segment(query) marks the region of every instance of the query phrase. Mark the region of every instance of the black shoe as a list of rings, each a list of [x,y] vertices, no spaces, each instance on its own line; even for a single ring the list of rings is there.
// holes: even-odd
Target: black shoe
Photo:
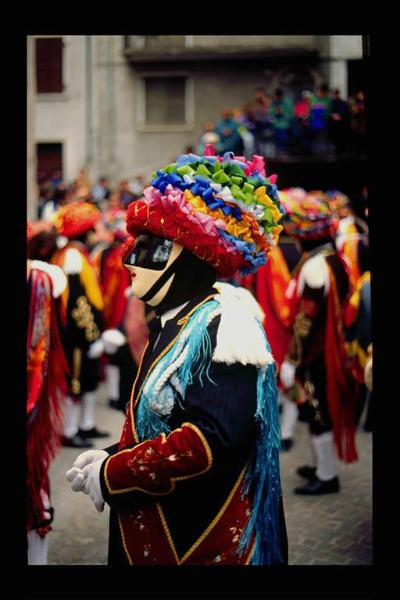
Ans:
[[[78,431],[79,436],[80,436],[85,439],[88,438],[102,438],[109,437],[111,433],[99,431],[96,427],[93,427],[92,429],[86,430],[79,429],[79,433]]]
[[[310,480],[315,479],[316,475],[316,467],[304,466],[303,467],[299,467],[296,471],[297,474],[306,479]]]
[[[332,479],[327,481],[322,481],[316,477],[315,479],[310,481],[302,487],[295,488],[294,493],[301,495],[319,495],[331,493],[335,493],[339,492],[340,488],[338,476]]]
[[[78,433],[71,437],[62,436],[62,445],[66,447],[81,448],[92,448],[93,444],[88,440],[83,438],[83,437]]]
[[[281,450],[284,452],[288,451],[292,448],[293,444],[293,440],[290,438],[286,438],[288,439],[282,439],[281,442]]]

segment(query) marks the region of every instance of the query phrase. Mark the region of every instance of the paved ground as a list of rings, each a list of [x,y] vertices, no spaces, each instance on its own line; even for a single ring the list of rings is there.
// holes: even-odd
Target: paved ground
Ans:
[[[296,442],[290,452],[282,454],[281,467],[285,509],[289,542],[289,565],[372,565],[372,435],[360,430],[357,437],[360,460],[352,465],[340,465],[339,473],[342,489],[340,493],[317,497],[301,497],[293,494],[293,489],[303,481],[295,472],[296,467],[307,463],[309,456],[306,425],[298,423],[296,427]],[[74,449],[62,448],[52,466],[51,473],[52,501],[55,511],[53,530],[49,535],[49,565],[105,565],[107,558],[108,518],[109,512],[107,506],[103,513],[98,513],[87,496],[79,493],[73,493],[64,478],[64,474],[80,451]],[[123,414],[107,407],[104,386],[99,391],[97,414],[97,427],[110,431],[112,436],[95,444],[99,448],[110,445],[118,440],[123,421]]]

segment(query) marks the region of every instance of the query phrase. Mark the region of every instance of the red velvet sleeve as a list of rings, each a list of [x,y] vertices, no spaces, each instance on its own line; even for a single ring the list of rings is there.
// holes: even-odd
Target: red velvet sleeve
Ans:
[[[204,436],[196,426],[190,423],[183,423],[181,427],[177,428],[167,436],[163,433],[153,439],[147,440],[129,449],[121,450],[104,461],[101,472],[101,482],[104,499],[109,503],[116,497],[138,491],[154,495],[165,495],[170,493],[174,490],[176,481],[197,476],[209,470],[212,465],[212,454],[209,446]]]

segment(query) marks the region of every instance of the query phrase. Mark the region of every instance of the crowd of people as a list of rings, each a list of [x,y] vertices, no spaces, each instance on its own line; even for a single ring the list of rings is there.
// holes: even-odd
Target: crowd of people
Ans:
[[[109,209],[126,209],[129,203],[141,197],[144,189],[148,184],[143,173],[139,171],[133,178],[121,180],[116,187],[112,187],[107,177],[101,176],[96,183],[92,182],[85,168],[82,168],[77,178],[70,183],[65,182],[59,171],[55,171],[48,179],[41,180],[38,184],[39,194],[37,208],[37,220],[49,221],[54,213],[63,205],[76,201],[87,201],[93,203],[99,210],[103,212]]]
[[[201,154],[206,143],[215,143],[218,152],[223,153],[229,151],[248,157],[255,153],[271,158],[282,158],[290,156],[364,156],[366,151],[365,130],[365,111],[364,92],[360,90],[346,100],[342,98],[338,89],[330,91],[326,84],[322,84],[316,93],[306,89],[294,100],[280,88],[276,89],[272,95],[266,92],[264,88],[257,88],[254,99],[239,109],[224,109],[218,122],[208,121],[203,125],[203,131],[196,150]]]
[[[367,212],[357,215],[350,199],[338,190],[311,191],[295,188],[277,191],[275,175],[266,176],[264,162],[259,154],[246,161],[230,112],[214,130],[210,125],[201,156],[185,154],[147,186],[142,175],[112,191],[105,177],[93,186],[83,169],[71,187],[56,179],[42,192],[37,219],[29,223],[27,276],[29,296],[28,354],[28,564],[46,564],[46,541],[53,517],[48,468],[60,445],[84,450],[67,474],[73,491],[87,493],[100,512],[106,502],[112,507],[109,564],[181,564],[176,552],[190,564],[287,564],[287,545],[276,451],[291,451],[297,419],[308,422],[312,451],[309,464],[299,466],[298,473],[306,482],[294,490],[295,494],[311,495],[340,492],[336,460],[357,461],[355,435],[362,413],[367,415],[362,427],[372,432],[372,348]],[[101,381],[107,386],[110,409],[128,414],[119,444],[93,451],[92,439],[110,437],[96,427],[96,394]],[[288,143],[287,124],[292,127],[291,107],[283,95],[277,92],[266,113],[286,125],[275,128],[274,141],[280,149]],[[197,547],[194,541],[230,495],[222,521],[233,530],[228,540],[218,528]],[[160,535],[167,518],[177,549],[172,552],[167,538]],[[197,505],[190,524],[184,523],[185,506]],[[245,468],[253,491],[238,486]],[[206,484],[210,503],[196,501]],[[118,528],[125,531],[123,548]],[[234,333],[244,325],[238,342]]]

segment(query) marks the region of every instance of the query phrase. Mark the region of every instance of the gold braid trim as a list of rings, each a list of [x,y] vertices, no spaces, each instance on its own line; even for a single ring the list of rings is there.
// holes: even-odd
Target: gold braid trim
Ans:
[[[211,469],[213,462],[212,452],[205,437],[199,429],[194,425],[188,422],[189,423],[183,423],[181,427],[174,430],[168,435],[168,437],[174,433],[181,431],[183,426],[187,426],[196,432],[202,443],[207,457],[207,464],[205,468],[200,471],[197,471],[188,475],[183,475],[175,477],[170,477],[170,487],[167,491],[159,492],[150,491],[146,488],[135,486],[128,488],[113,490],[108,480],[107,470],[111,459],[118,455],[131,452],[140,446],[149,442],[151,440],[146,440],[136,445],[132,448],[122,450],[111,456],[106,462],[104,470],[104,477],[109,494],[112,495],[137,491],[143,492],[147,494],[161,496],[168,495],[174,491],[176,481],[180,481],[192,478],[205,473]],[[166,443],[168,438],[164,432],[161,432],[162,444]]]
[[[73,394],[79,395],[81,391],[80,376],[82,356],[82,352],[80,348],[74,348],[73,353],[73,377],[71,383],[71,389]]]
[[[145,378],[136,396],[134,403],[132,403],[133,395],[133,391],[132,393],[129,409],[130,411],[132,432],[136,442],[140,442],[135,428],[134,419],[134,410],[137,404],[144,386],[150,374],[157,364],[175,343],[181,333],[182,329],[187,325],[189,317],[203,304],[214,297],[217,294],[213,294],[206,297],[203,301],[198,304],[184,317],[180,319],[177,323],[180,328],[179,332],[175,337],[157,357],[149,368]],[[135,387],[140,371],[144,354],[143,354],[134,385]]]
[[[122,540],[124,550],[129,562],[130,567],[131,566],[133,565],[133,561],[132,560],[129,552],[127,546],[124,533],[123,528],[121,521],[121,517],[119,513],[118,516],[118,522]]]
[[[247,466],[247,463],[241,472],[237,480],[222,507],[216,516],[200,536],[198,539],[184,555],[180,560],[179,564],[183,564],[196,549],[206,538],[219,521],[224,514],[234,495],[237,489],[243,480]]]
[[[92,342],[96,340],[99,336],[100,332],[94,320],[94,316],[90,305],[87,300],[86,296],[82,295],[83,296],[79,296],[76,302],[76,308],[72,310],[71,314],[74,319],[76,324],[79,329],[85,329],[85,336],[87,341]]]

